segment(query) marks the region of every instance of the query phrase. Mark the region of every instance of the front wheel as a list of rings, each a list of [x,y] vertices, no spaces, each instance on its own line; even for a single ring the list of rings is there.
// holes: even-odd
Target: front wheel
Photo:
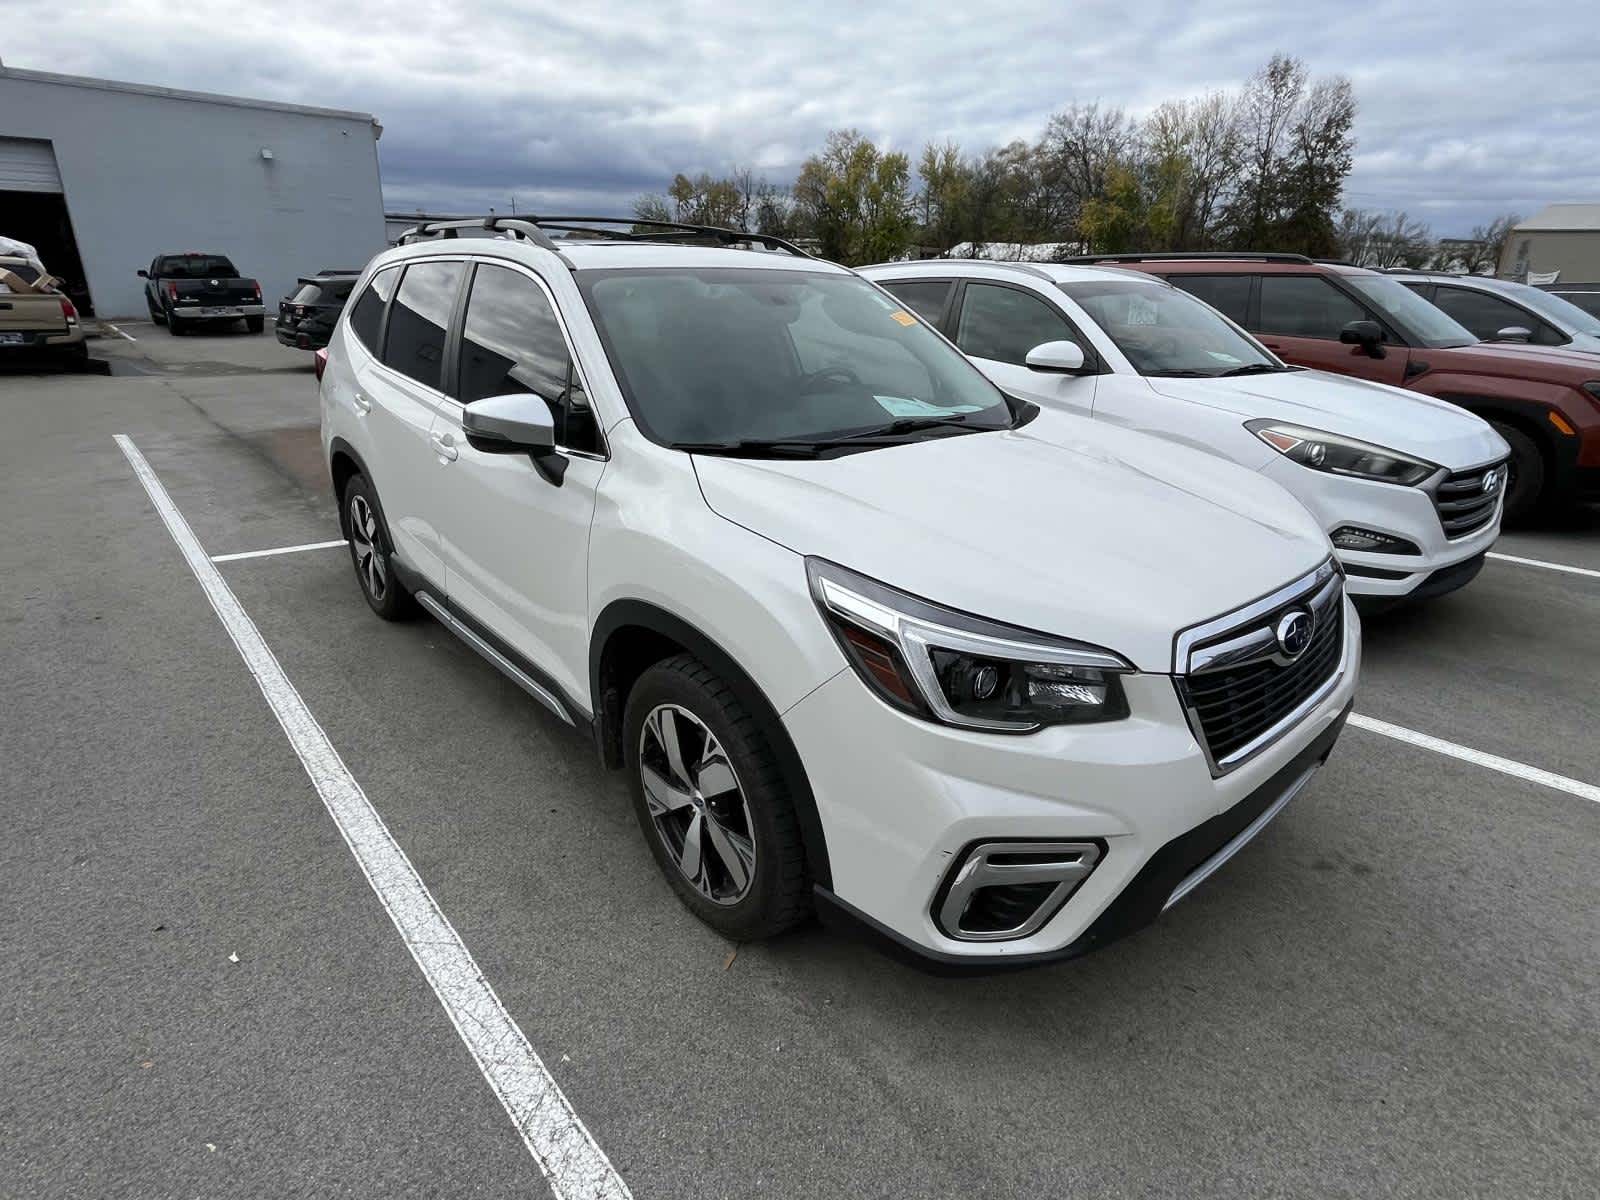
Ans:
[[[740,941],[771,937],[803,921],[811,911],[806,863],[794,806],[774,752],[758,722],[717,674],[686,653],[657,663],[643,673],[629,694],[624,715],[624,744],[636,816],[660,868],[683,904],[723,936]]]
[[[392,561],[392,546],[370,483],[362,475],[354,475],[347,484],[341,502],[341,521],[358,581],[365,599],[374,612],[383,619],[393,621],[408,619],[415,613],[415,600],[395,576]]]
[[[1495,422],[1490,423],[1511,448],[1502,520],[1512,523],[1530,516],[1541,504],[1545,481],[1545,462],[1539,447],[1532,437],[1516,427]]]

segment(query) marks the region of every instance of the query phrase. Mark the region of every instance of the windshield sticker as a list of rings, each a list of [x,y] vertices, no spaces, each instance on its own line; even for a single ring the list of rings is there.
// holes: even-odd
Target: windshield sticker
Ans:
[[[891,318],[901,325],[907,327],[917,324],[916,318],[902,309],[894,311],[890,315]]]
[[[966,405],[944,406],[912,398],[878,395],[874,395],[874,400],[891,416],[897,418],[908,417],[941,416],[982,411],[982,405]]]

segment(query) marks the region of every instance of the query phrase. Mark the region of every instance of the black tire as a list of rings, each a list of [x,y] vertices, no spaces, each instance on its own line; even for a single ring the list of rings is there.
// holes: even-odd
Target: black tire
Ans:
[[[175,315],[170,315],[167,320],[169,331],[172,336],[184,336],[189,330],[189,325],[188,321]]]
[[[1542,505],[1546,473],[1544,458],[1538,445],[1531,436],[1516,427],[1491,421],[1494,428],[1510,446],[1509,475],[1503,509],[1503,521],[1513,523],[1533,515]]]
[[[806,920],[812,913],[809,875],[795,808],[773,749],[759,723],[720,677],[691,655],[681,654],[654,664],[641,675],[628,695],[624,716],[624,751],[636,817],[661,870],[684,905],[713,929],[736,942],[772,937]],[[689,824],[716,821],[718,836],[702,834],[704,845],[712,848],[701,869],[702,885],[691,882],[651,809],[644,784],[644,759],[659,746],[646,738],[645,722],[665,706],[672,709],[675,722],[691,717],[699,726],[685,720],[680,763],[698,755],[699,781],[706,780],[706,742],[697,740],[707,729],[721,749],[720,759],[731,769],[737,794],[730,803],[728,791],[698,800],[699,814],[687,805],[679,809]],[[708,875],[719,875],[727,893],[736,891],[737,881],[723,865],[728,859],[714,847],[728,844],[730,832],[747,835],[754,863],[742,896],[717,900],[705,886]],[[743,806],[729,814],[741,797]]]
[[[370,483],[359,473],[349,479],[340,497],[339,507],[342,531],[348,543],[352,562],[362,594],[373,611],[384,620],[397,621],[411,619],[417,612],[416,600],[396,576],[391,560],[392,546],[380,506]]]
[[[164,311],[147,297],[147,308],[152,322],[159,325],[164,325],[168,322]]]
[[[255,334],[263,333],[265,322],[264,316],[252,316],[244,318],[248,332]]]

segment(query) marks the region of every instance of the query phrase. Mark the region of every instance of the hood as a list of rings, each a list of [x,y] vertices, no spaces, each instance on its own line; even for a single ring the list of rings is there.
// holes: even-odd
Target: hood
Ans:
[[[1235,413],[1241,419],[1272,418],[1354,438],[1411,455],[1454,471],[1482,465],[1510,452],[1504,442],[1483,419],[1450,403],[1391,386],[1315,370],[1304,370],[1225,379],[1146,378],[1152,388],[1163,395]]]
[[[1489,376],[1513,378],[1542,382],[1563,383],[1575,387],[1600,378],[1600,364],[1595,354],[1568,347],[1549,347],[1524,344],[1478,342],[1468,346],[1439,349],[1419,347],[1410,351],[1413,360],[1426,361],[1435,372],[1470,372]]]
[[[703,496],[716,513],[800,554],[819,556],[933,602],[1029,629],[1085,641],[1118,652],[1144,671],[1170,672],[1176,632],[1265,595],[1311,570],[1331,554],[1325,534],[1289,493],[1263,476],[1197,451],[1067,414],[1044,411],[1022,429],[945,437],[825,460],[758,460],[695,456]]]

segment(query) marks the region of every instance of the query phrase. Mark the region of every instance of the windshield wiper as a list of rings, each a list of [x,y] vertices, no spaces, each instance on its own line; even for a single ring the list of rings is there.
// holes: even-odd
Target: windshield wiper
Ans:
[[[949,416],[901,418],[882,426],[872,427],[836,436],[814,439],[742,439],[714,442],[673,442],[672,448],[694,453],[734,456],[753,456],[764,455],[803,458],[817,457],[822,451],[840,447],[893,445],[905,435],[930,429],[960,426],[967,420],[965,414],[954,414]],[[977,432],[977,429],[967,429],[962,432]]]
[[[670,442],[671,448],[691,453],[732,456],[763,456],[807,458],[815,456],[822,443],[791,440],[738,439],[718,442]]]
[[[1288,367],[1265,363],[1253,363],[1244,365],[1221,372],[1219,377],[1228,377],[1267,373],[1277,373],[1291,369]]]

